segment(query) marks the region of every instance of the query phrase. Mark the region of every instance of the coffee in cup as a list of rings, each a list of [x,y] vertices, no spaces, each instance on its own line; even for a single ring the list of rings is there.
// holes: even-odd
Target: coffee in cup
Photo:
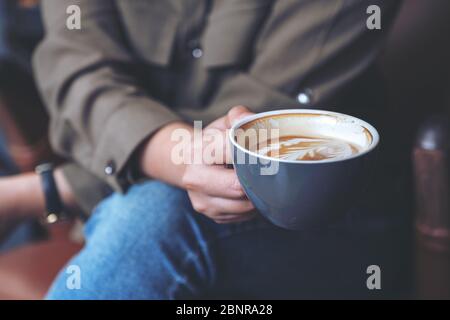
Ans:
[[[339,139],[327,137],[313,137],[297,135],[292,135],[276,138],[272,138],[262,142],[256,147],[258,154],[262,155],[286,160],[299,161],[319,161],[331,159],[343,159],[356,154],[363,150],[359,146],[347,141]]]

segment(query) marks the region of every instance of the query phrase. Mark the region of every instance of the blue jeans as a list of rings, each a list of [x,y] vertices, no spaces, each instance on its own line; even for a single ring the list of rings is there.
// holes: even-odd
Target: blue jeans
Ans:
[[[152,181],[132,187],[126,195],[114,194],[100,204],[85,226],[86,246],[61,272],[48,293],[47,299],[180,299],[269,298],[273,299],[326,298],[356,298],[389,297],[398,293],[399,281],[403,272],[401,263],[396,258],[400,252],[398,231],[390,225],[369,223],[371,230],[350,222],[356,230],[351,231],[348,219],[340,225],[317,230],[301,231],[288,231],[274,226],[260,217],[248,222],[228,225],[219,225],[193,210],[186,192],[157,181]],[[382,271],[382,290],[375,292],[367,289],[367,267],[373,264],[379,265]],[[80,287],[68,286],[74,275],[70,266],[76,266]]]

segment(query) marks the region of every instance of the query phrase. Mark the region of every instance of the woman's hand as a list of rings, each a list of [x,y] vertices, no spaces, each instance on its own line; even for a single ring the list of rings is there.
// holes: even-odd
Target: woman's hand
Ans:
[[[229,144],[225,131],[230,128],[232,124],[243,117],[253,114],[245,107],[239,106],[231,109],[227,115],[218,119],[205,128],[201,137],[202,144],[191,142],[189,147],[191,155],[201,155],[200,163],[189,161],[177,165],[172,157],[172,149],[178,145],[170,138],[175,130],[183,129],[194,138],[194,130],[192,126],[179,122],[169,124],[157,131],[145,146],[141,158],[141,167],[148,176],[164,181],[187,190],[189,196],[194,209],[198,212],[204,214],[218,223],[231,223],[244,221],[252,218],[254,208],[251,202],[247,199],[234,170],[225,168],[224,163],[230,163],[230,159],[225,158],[229,152],[225,152]],[[221,150],[224,152],[211,152],[211,150]]]
[[[203,164],[193,164],[187,165],[182,179],[182,185],[187,191],[192,203],[194,209],[198,212],[204,214],[218,223],[232,223],[245,221],[250,219],[254,216],[252,203],[248,200],[241,186],[234,170],[225,168],[224,164],[230,164],[231,160],[227,151],[229,145],[226,130],[230,128],[233,122],[241,118],[252,114],[246,107],[235,107],[225,116],[215,121],[206,128],[203,133],[203,142],[201,147],[193,146],[194,152],[198,152],[211,159],[203,159]],[[223,152],[212,154],[204,149],[211,150],[222,150]]]

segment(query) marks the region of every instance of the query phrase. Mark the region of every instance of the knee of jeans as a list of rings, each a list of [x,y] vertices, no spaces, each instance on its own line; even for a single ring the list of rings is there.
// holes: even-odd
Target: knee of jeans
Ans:
[[[165,237],[173,232],[177,232],[182,226],[189,222],[189,216],[192,210],[189,199],[186,192],[158,181],[152,181],[133,186],[124,194],[114,194],[100,204],[91,218],[87,223],[85,232],[88,238],[94,231],[98,234],[102,230],[117,238],[122,234],[129,238],[134,237],[132,235],[150,237],[154,240],[159,236]]]

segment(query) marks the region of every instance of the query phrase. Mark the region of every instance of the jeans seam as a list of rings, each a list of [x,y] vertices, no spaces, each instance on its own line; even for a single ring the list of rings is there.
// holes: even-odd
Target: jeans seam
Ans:
[[[261,225],[257,226],[254,226],[250,228],[250,227],[236,231],[231,231],[219,236],[214,238],[215,239],[206,240],[204,244],[197,242],[197,248],[191,252],[186,255],[181,264],[181,268],[184,269],[187,267],[188,263],[195,260],[200,258],[201,254],[207,255],[207,253],[215,243],[230,237],[247,232],[251,232],[269,228],[269,225]],[[171,287],[175,290],[179,287],[184,284],[189,283],[188,277],[184,278],[176,277],[172,286]],[[209,285],[209,287],[213,287],[215,278],[213,279]]]
[[[202,254],[206,255],[213,245],[220,241],[235,235],[241,234],[247,232],[251,232],[264,229],[268,229],[269,226],[264,225],[255,226],[249,227],[235,231],[235,230],[227,232],[210,240],[206,240],[204,244],[200,243],[197,244],[196,248],[189,253],[185,256],[181,265],[181,269],[187,269],[188,264],[193,261],[199,259]],[[174,277],[174,282],[171,287],[175,292],[178,287],[185,284],[190,282],[184,278],[178,277]],[[209,288],[213,287],[215,278],[213,278],[208,285]]]
[[[182,286],[183,285],[189,284],[190,282],[189,276],[182,277],[176,276],[175,275],[173,285],[168,289],[173,289],[168,291],[171,292],[176,292],[178,288]],[[190,261],[191,262],[200,257],[200,254],[198,253],[199,249],[198,251],[197,249],[197,253],[191,253],[187,254],[180,265],[181,269],[186,269]]]

